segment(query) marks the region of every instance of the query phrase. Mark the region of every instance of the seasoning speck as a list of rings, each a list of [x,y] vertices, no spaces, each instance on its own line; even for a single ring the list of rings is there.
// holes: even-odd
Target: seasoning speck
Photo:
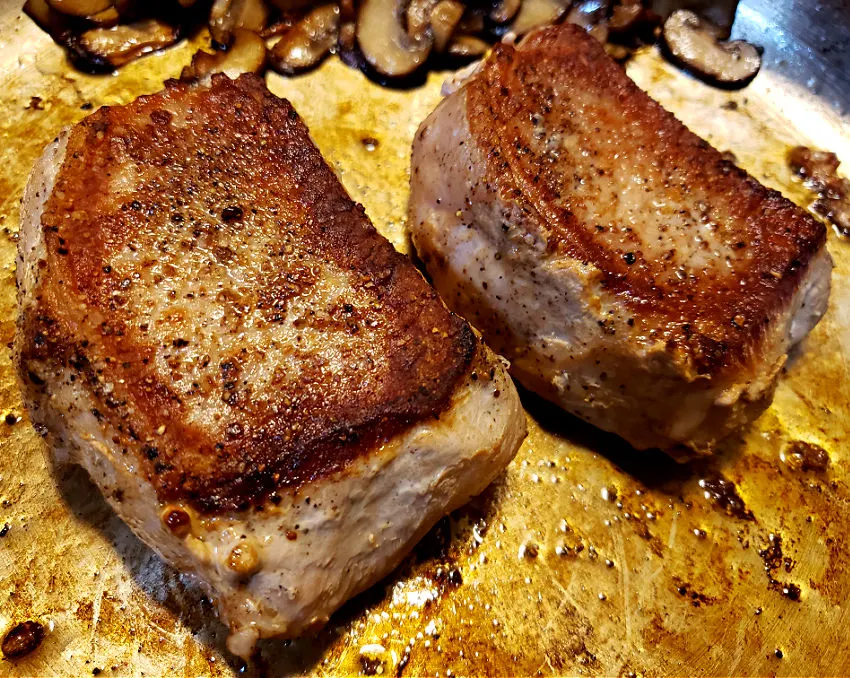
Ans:
[[[227,223],[231,223],[242,219],[244,213],[242,207],[233,205],[235,206],[229,206],[223,209],[221,215],[222,219]]]

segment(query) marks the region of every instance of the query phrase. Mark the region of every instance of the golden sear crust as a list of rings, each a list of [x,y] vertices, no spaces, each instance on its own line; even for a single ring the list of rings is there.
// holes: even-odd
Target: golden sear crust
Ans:
[[[49,381],[64,370],[96,395],[95,417],[115,430],[115,448],[138,456],[140,472],[147,474],[163,500],[187,499],[206,513],[239,508],[263,499],[272,491],[344,469],[350,461],[415,421],[440,414],[474,357],[477,343],[466,322],[449,313],[412,264],[375,231],[360,206],[352,202],[311,141],[306,128],[290,104],[271,95],[258,78],[216,76],[208,89],[170,81],[165,90],[122,107],[101,109],[70,131],[65,159],[42,218],[48,254],[41,270],[36,310],[23,320],[22,363],[34,388],[49,388]]]
[[[595,266],[602,274],[602,287],[624,303],[634,316],[617,319],[629,327],[603,329],[659,339],[684,356],[699,374],[710,374],[745,363],[776,315],[787,305],[813,255],[825,245],[826,228],[778,193],[763,186],[690,131],[634,84],[594,39],[575,26],[565,25],[535,32],[517,48],[500,44],[467,90],[467,108],[472,134],[488,154],[488,186],[524,211],[553,256],[564,255]]]

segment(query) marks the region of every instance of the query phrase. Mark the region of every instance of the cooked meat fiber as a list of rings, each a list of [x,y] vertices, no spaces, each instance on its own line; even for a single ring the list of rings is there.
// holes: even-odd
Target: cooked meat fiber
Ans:
[[[832,262],[825,246],[826,229],[806,213],[729,162],[638,88],[593,38],[567,24],[535,32],[517,47],[501,44],[467,84],[443,101],[420,127],[413,146],[410,221],[414,245],[447,303],[481,330],[490,345],[511,360],[513,373],[524,385],[601,428],[618,433],[637,448],[659,447],[675,454],[709,453],[719,439],[751,420],[769,405],[789,349],[804,338],[826,310]]]
[[[258,78],[215,76],[209,88],[170,82],[164,91],[121,107],[102,109],[52,142],[35,168],[23,201],[18,277],[20,313],[15,355],[33,421],[44,426],[58,459],[83,464],[115,510],[141,538],[172,564],[203,581],[231,629],[230,650],[247,657],[258,637],[293,636],[322,625],[344,601],[386,575],[438,519],[484,489],[513,457],[525,433],[525,421],[515,389],[500,362],[458,317],[449,312],[411,263],[378,234],[329,169],[290,104],[271,95]]]

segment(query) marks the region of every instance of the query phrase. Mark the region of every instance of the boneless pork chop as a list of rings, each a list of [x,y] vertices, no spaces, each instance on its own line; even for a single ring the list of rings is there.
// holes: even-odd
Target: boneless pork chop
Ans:
[[[484,489],[514,456],[526,429],[516,392],[502,365],[462,320],[448,311],[410,262],[381,237],[328,168],[290,103],[272,96],[258,78],[216,76],[207,88],[171,82],[164,91],[121,107],[102,109],[52,142],[37,165],[25,194],[18,266],[20,314],[15,354],[32,419],[45,427],[57,456],[84,465],[116,511],[146,543],[179,568],[204,582],[231,630],[229,648],[245,657],[259,637],[292,636],[322,625],[345,600],[384,576],[439,518]]]
[[[770,403],[789,348],[804,338],[826,310],[832,261],[825,247],[826,228],[776,192],[768,190],[696,136],[637,87],[594,39],[575,27],[567,25],[537,31],[517,47],[500,44],[470,81],[443,101],[418,130],[413,147],[409,226],[418,252],[447,304],[481,329],[489,343],[512,361],[513,374],[528,387],[595,425],[617,433],[638,448],[660,447],[672,452],[710,452],[717,441],[758,414]]]

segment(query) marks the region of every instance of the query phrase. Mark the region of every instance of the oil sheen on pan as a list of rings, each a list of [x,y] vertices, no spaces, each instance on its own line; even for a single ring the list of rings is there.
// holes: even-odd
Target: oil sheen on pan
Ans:
[[[659,453],[637,453],[524,392],[530,435],[509,470],[481,497],[437,526],[394,574],[345,606],[318,637],[291,642],[264,641],[261,654],[268,674],[501,675],[612,674],[841,674],[850,671],[847,648],[850,497],[847,437],[850,408],[850,368],[843,348],[850,340],[850,244],[830,233],[829,249],[836,263],[830,308],[801,351],[788,365],[773,405],[750,429],[727,441],[719,455],[698,465],[680,466]],[[8,675],[235,675],[239,663],[223,650],[226,631],[201,593],[146,549],[111,511],[80,470],[54,479],[45,461],[42,441],[23,412],[6,344],[13,338],[15,310],[14,261],[20,195],[33,161],[58,130],[103,104],[123,103],[159,89],[164,78],[177,76],[196,46],[186,44],[126,66],[117,77],[86,76],[68,69],[58,47],[17,11],[17,3],[5,3],[0,11],[0,156],[0,255],[4,266],[0,294],[4,358],[0,363],[0,442],[4,462],[0,482],[0,626],[4,632],[28,620],[43,625],[43,639],[33,651],[1,669]],[[405,226],[409,148],[416,127],[437,103],[443,74],[433,73],[422,87],[410,90],[383,89],[333,59],[313,73],[293,79],[270,77],[270,87],[300,110],[319,148],[376,225],[401,251],[410,251]],[[714,91],[667,66],[651,51],[640,55],[628,68],[637,83],[720,150],[731,150],[745,170],[804,206],[812,199],[785,164],[788,149],[799,144],[827,147],[850,165],[850,141],[837,118],[767,70],[741,92]]]

